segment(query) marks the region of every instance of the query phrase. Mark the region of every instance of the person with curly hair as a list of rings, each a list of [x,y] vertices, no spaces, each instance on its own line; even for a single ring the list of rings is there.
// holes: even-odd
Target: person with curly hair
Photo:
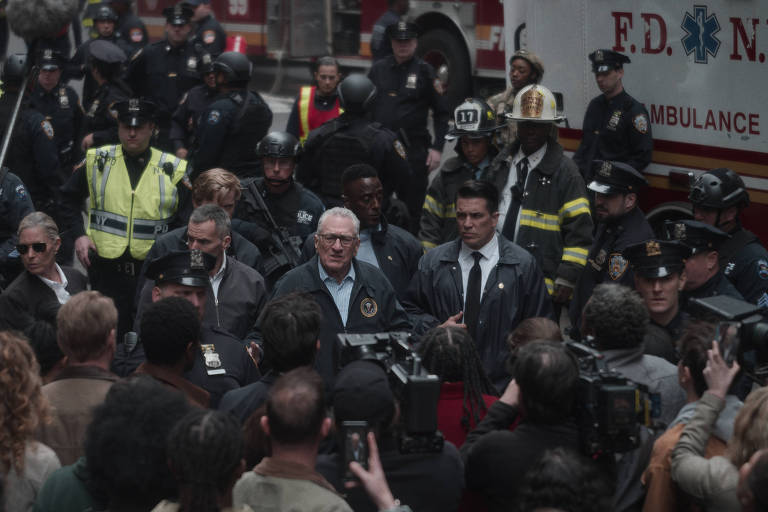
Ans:
[[[25,339],[9,331],[0,331],[0,475],[4,488],[4,503],[0,503],[0,509],[11,511],[31,511],[39,489],[50,474],[61,466],[59,460],[51,448],[32,439],[39,425],[47,419],[48,407],[42,393],[38,365],[31,347]]]
[[[419,349],[424,367],[431,373],[435,374],[441,379],[441,388],[438,406],[438,427],[446,439],[459,448],[463,444],[467,434],[481,421],[490,406],[497,400],[496,391],[486,374],[479,358],[475,344],[467,330],[456,327],[437,327],[427,332],[422,339]]]

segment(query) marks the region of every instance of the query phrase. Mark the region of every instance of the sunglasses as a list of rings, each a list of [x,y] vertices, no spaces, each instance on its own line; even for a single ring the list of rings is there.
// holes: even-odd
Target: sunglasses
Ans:
[[[45,251],[47,247],[47,244],[43,242],[39,243],[35,243],[27,245],[28,244],[17,244],[16,247],[17,251],[22,255],[26,255],[30,248],[37,253],[41,253]]]

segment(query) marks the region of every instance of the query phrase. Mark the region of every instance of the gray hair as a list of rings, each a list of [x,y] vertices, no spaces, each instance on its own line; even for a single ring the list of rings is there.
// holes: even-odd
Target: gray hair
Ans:
[[[217,235],[222,239],[226,236],[231,235],[231,219],[225,210],[216,204],[206,204],[195,209],[192,213],[189,219],[189,223],[197,224],[201,224],[209,221],[213,221],[216,227]]]
[[[39,211],[34,211],[24,217],[19,224],[17,234],[20,236],[23,231],[27,229],[38,227],[42,228],[45,233],[50,240],[55,242],[59,237],[59,230],[54,220],[48,215]]]
[[[585,307],[583,313],[586,334],[593,334],[598,350],[611,349],[633,348],[638,346],[642,343],[649,320],[649,314],[643,300],[637,292],[625,286],[614,284],[601,284],[596,286],[591,297]]]
[[[321,216],[318,222],[317,233],[321,232],[325,220],[329,217],[333,216],[351,219],[354,223],[355,235],[359,237],[360,222],[356,215],[349,209],[341,207],[334,207],[324,212]]]

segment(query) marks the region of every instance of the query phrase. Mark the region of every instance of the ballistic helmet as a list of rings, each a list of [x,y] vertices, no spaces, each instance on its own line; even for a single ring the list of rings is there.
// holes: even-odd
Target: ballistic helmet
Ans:
[[[257,144],[256,151],[258,157],[288,158],[297,156],[300,148],[299,141],[291,134],[287,132],[273,131],[268,134]]]
[[[338,88],[338,94],[341,107],[347,112],[352,112],[361,113],[366,111],[375,97],[377,91],[375,86],[369,78],[361,74],[352,74],[343,80]]]
[[[19,86],[22,82],[26,73],[27,55],[22,53],[19,53],[8,56],[3,67],[2,76],[2,80],[6,87],[12,85]]]
[[[689,199],[695,207],[714,209],[718,210],[734,206],[746,207],[749,203],[749,196],[742,178],[733,170],[725,168],[718,168],[701,174],[696,180],[690,190]]]
[[[224,73],[227,84],[248,84],[252,73],[252,64],[247,56],[239,52],[230,51],[222,53],[213,63],[213,71]]]
[[[118,20],[118,15],[110,6],[106,4],[101,4],[98,8],[93,18],[94,21],[111,21],[116,23]]]

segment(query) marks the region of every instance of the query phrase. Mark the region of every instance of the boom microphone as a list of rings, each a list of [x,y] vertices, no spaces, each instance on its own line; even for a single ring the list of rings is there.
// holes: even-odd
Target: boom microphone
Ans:
[[[21,37],[29,44],[37,39],[56,36],[69,23],[78,12],[78,0],[8,0],[6,11],[7,20],[12,32]]]

